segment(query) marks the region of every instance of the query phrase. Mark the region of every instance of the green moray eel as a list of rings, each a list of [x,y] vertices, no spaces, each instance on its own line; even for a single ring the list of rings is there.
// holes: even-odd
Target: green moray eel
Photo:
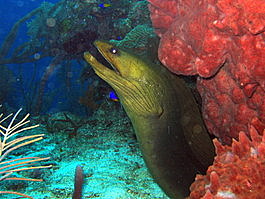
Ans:
[[[94,44],[102,55],[112,66],[113,70],[105,66],[96,60],[89,52],[85,52],[84,56],[86,61],[92,66],[97,75],[111,85],[116,92],[125,110],[131,121],[137,137],[144,160],[151,174],[157,183],[170,198],[177,199],[182,199],[189,195],[189,187],[194,180],[197,173],[205,172],[208,166],[213,163],[214,151],[214,147],[202,120],[200,112],[192,94],[183,81],[172,74],[165,68],[157,65],[151,64],[124,50],[119,49],[107,42],[97,41]]]

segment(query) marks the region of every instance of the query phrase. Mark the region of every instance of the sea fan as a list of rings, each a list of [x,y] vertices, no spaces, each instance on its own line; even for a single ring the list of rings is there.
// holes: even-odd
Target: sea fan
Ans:
[[[15,173],[16,174],[21,171],[23,171],[44,168],[49,168],[53,165],[39,166],[40,161],[48,160],[49,157],[45,158],[35,157],[24,157],[13,159],[9,158],[10,153],[19,148],[43,139],[44,134],[39,134],[24,136],[20,136],[20,133],[40,126],[38,125],[29,126],[25,127],[26,124],[30,122],[27,118],[30,117],[28,113],[22,120],[17,123],[14,122],[22,109],[19,109],[6,127],[2,124],[9,119],[13,114],[8,115],[2,119],[3,115],[4,114],[0,114],[0,174],[0,181],[11,180],[36,181],[42,181],[42,179],[25,178],[21,177],[16,177]],[[14,194],[22,196],[25,198],[33,198],[22,193],[11,191],[0,191],[0,194]],[[2,160],[7,159],[4,161]]]

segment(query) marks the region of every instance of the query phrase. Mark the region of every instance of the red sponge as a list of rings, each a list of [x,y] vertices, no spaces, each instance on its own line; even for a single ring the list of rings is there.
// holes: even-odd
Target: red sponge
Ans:
[[[213,165],[208,168],[206,176],[197,175],[195,181],[191,186],[191,190],[190,199],[228,199],[232,198],[247,199],[263,199],[265,192],[264,181],[265,183],[265,167],[264,163],[265,159],[265,129],[262,137],[259,135],[254,127],[250,125],[249,132],[251,140],[246,136],[244,132],[239,132],[239,141],[232,140],[232,146],[222,146],[215,138],[214,142],[216,149],[217,156],[215,158]]]
[[[155,29],[157,33],[161,38],[158,55],[161,61],[168,69],[177,74],[188,75],[198,75],[198,88],[203,100],[203,114],[208,128],[210,132],[221,138],[223,142],[231,143],[231,137],[237,138],[240,130],[246,131],[247,127],[255,116],[258,120],[256,128],[258,129],[265,124],[265,16],[265,4],[263,0],[153,0],[149,0],[150,4],[151,18]]]

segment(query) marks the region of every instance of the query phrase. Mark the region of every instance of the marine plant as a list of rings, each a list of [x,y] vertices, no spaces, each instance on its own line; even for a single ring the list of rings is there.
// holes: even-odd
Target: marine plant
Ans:
[[[22,109],[19,109],[14,115],[10,114],[4,118],[2,113],[0,116],[0,175],[0,183],[7,180],[24,181],[34,181],[39,182],[44,180],[40,179],[22,177],[19,173],[25,171],[38,169],[49,168],[53,165],[41,165],[40,162],[50,159],[48,157],[43,158],[39,157],[24,157],[24,156],[16,158],[10,158],[11,153],[20,148],[43,139],[44,134],[40,134],[26,135],[21,136],[21,133],[35,128],[40,125],[24,126],[30,122],[28,119],[29,115],[28,113],[23,119],[16,123],[17,118]],[[26,198],[32,198],[32,197],[22,193],[14,191],[0,191],[0,194],[13,194],[25,197]],[[10,123],[6,125],[4,123],[12,116]]]

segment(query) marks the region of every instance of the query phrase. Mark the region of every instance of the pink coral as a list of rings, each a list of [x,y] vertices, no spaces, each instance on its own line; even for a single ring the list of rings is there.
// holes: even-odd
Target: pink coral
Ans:
[[[249,132],[251,140],[246,136],[244,132],[239,132],[239,141],[233,140],[232,146],[224,146],[215,139],[214,142],[216,149],[217,156],[215,158],[213,165],[208,168],[206,176],[197,175],[194,183],[192,184],[191,189],[190,199],[230,199],[234,198],[241,199],[263,199],[265,194],[265,189],[264,185],[265,179],[265,129],[262,136],[260,136],[254,127],[250,125]]]
[[[254,125],[257,129],[261,129],[265,124],[265,4],[263,0],[153,0],[149,0],[150,4],[151,18],[156,32],[161,38],[158,55],[162,63],[174,73],[186,75],[199,75],[197,85],[203,101],[203,115],[207,126],[210,132],[220,138],[223,143],[231,144],[232,138],[238,138],[238,132],[243,131],[247,132],[248,123]]]

